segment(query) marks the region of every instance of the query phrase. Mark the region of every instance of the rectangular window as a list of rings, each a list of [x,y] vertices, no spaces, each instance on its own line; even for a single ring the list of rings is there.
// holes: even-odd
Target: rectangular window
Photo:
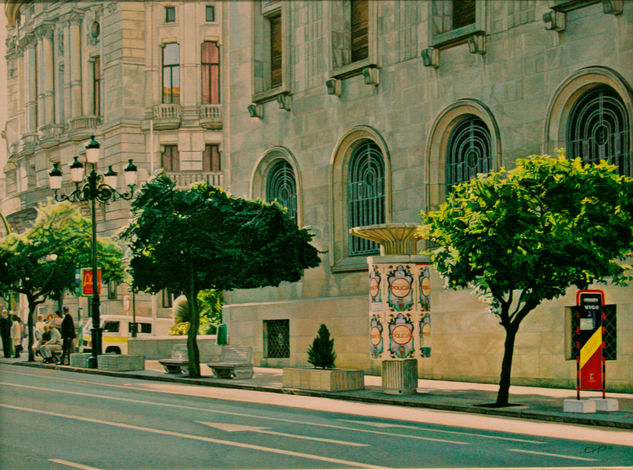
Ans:
[[[179,53],[179,43],[168,43],[163,46],[162,55],[163,73],[162,102],[165,104],[180,104],[180,88]]]
[[[476,19],[476,4],[475,0],[460,0],[458,1],[453,1],[452,24],[452,29],[457,29],[475,23]]]
[[[350,16],[351,20],[351,61],[354,62],[368,58],[368,0],[351,0],[351,12]]]
[[[212,5],[206,5],[205,10],[205,21],[208,22],[215,22],[215,7]]]
[[[264,339],[263,343],[264,347],[263,356],[269,358],[290,358],[289,331],[289,320],[285,320],[264,320],[263,325],[263,329]]]
[[[58,89],[57,96],[58,122],[58,124],[63,124],[65,119],[64,98],[64,79],[65,73],[63,64],[60,64],[58,70],[57,91]]]
[[[170,289],[164,289],[161,291],[162,295],[162,307],[165,308],[171,308],[173,304],[173,295]]]
[[[220,158],[219,145],[215,144],[205,145],[205,149],[203,155],[203,171],[208,171],[217,172],[221,171],[221,163]]]
[[[180,171],[179,158],[179,151],[177,145],[165,145],[164,150],[161,156],[161,164],[165,171],[170,172],[176,172]]]
[[[202,104],[220,104],[220,61],[219,48],[216,42],[202,42],[201,59],[202,94]]]
[[[281,15],[277,15],[269,18],[270,34],[270,78],[271,88],[276,88],[282,85],[282,26]]]
[[[176,21],[175,14],[175,7],[171,6],[167,6],[166,8],[165,6],[165,23],[172,23]]]
[[[101,116],[101,89],[102,85],[101,72],[101,64],[100,57],[98,56],[94,58],[92,67],[93,75],[93,114],[97,116]]]
[[[150,323],[138,323],[138,332],[140,333],[147,334],[151,334],[152,330],[152,324]]]

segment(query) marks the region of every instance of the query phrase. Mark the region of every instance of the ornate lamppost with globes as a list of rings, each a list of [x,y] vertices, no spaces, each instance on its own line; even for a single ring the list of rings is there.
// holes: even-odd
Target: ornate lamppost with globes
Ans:
[[[56,201],[84,202],[91,201],[92,233],[92,253],[93,292],[91,302],[92,307],[91,354],[88,360],[89,368],[98,368],[98,357],[101,353],[102,339],[102,330],[100,326],[99,307],[100,302],[97,254],[96,205],[97,200],[103,205],[118,199],[130,200],[133,196],[137,178],[137,169],[131,158],[124,171],[125,183],[128,188],[126,192],[117,192],[117,174],[110,165],[107,172],[102,175],[97,174],[96,169],[99,158],[100,144],[92,137],[86,148],[86,160],[91,168],[86,177],[84,170],[84,166],[76,155],[70,167],[71,180],[75,185],[75,189],[69,194],[58,193],[62,186],[62,171],[56,162],[49,174],[49,185],[54,192]]]

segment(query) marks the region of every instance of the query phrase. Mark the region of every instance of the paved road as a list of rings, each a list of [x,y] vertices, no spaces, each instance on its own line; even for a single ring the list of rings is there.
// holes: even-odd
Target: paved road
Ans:
[[[0,469],[178,469],[211,468],[239,469],[346,468],[528,467],[596,467],[633,465],[633,433],[624,431],[606,431],[567,425],[540,423],[381,405],[369,405],[325,399],[161,383],[50,370],[0,365]]]

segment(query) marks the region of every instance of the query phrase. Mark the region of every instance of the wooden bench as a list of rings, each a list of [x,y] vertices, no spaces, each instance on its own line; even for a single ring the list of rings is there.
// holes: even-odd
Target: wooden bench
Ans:
[[[220,360],[209,362],[208,365],[212,370],[215,376],[219,378],[230,378],[247,379],[253,377],[252,356],[252,348],[245,346],[233,346],[223,345]]]
[[[164,368],[166,373],[174,374],[178,374],[185,373],[188,365],[188,353],[186,344],[181,344],[173,346],[170,358],[164,359],[160,359],[159,362]]]

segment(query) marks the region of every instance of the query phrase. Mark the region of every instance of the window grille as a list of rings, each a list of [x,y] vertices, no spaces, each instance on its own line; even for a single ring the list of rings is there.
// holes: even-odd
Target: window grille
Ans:
[[[351,0],[350,9],[351,7],[351,61],[353,62],[365,59],[368,57],[368,0]]]
[[[202,42],[201,59],[202,98],[202,104],[220,104],[220,61],[219,48],[216,42]]]
[[[455,185],[468,181],[473,178],[479,173],[487,173],[491,168],[491,138],[489,130],[483,121],[474,115],[469,115],[460,121],[453,129],[450,134],[447,147],[446,176],[446,183],[447,193],[450,193]]]
[[[165,104],[180,104],[180,85],[179,62],[179,43],[168,43],[164,45],[162,52],[163,73],[162,84],[163,82],[162,101]]]
[[[264,339],[263,343],[264,347],[264,357],[271,358],[290,358],[289,329],[289,320],[285,320],[264,320],[263,325],[263,329]]]
[[[579,157],[586,163],[595,163],[601,160],[607,160],[616,166],[620,174],[633,177],[633,163],[630,151],[631,126],[629,117],[623,102],[617,93],[611,88],[607,86],[599,86],[583,94],[574,105],[570,113],[567,129],[566,146],[568,157],[574,158]]]
[[[288,214],[293,220],[297,221],[297,196],[296,181],[293,169],[289,163],[284,160],[280,160],[273,166],[268,175],[266,187],[266,199],[268,203],[276,200],[288,210]]]
[[[385,222],[385,172],[383,156],[378,146],[370,141],[365,141],[356,147],[350,161],[348,181],[348,197],[349,227],[366,226]],[[355,256],[379,253],[379,245],[371,241],[350,235],[350,255]]]
[[[177,145],[165,145],[164,150],[161,156],[161,163],[163,168],[168,172],[175,172],[180,171],[179,162],[179,153]]]
[[[269,18],[270,32],[270,70],[271,75],[270,80],[272,89],[282,85],[282,28],[281,15],[277,15]]]

